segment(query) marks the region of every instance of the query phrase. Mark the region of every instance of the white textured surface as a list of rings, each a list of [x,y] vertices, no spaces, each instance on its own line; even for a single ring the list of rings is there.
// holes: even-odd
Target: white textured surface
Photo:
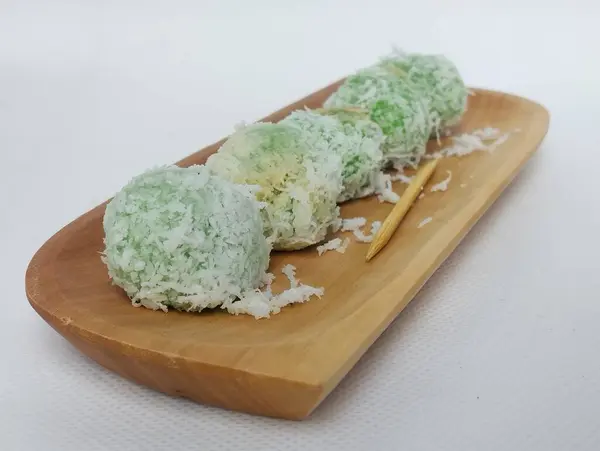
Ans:
[[[423,1],[419,2],[341,1],[164,2],[4,1],[0,2],[0,229],[4,311],[0,321],[0,450],[160,450],[167,449],[346,450],[596,450],[600,448],[600,327],[598,260],[600,222],[597,131],[600,114],[600,67],[597,56],[599,8],[593,1]],[[120,379],[80,355],[39,319],[25,301],[23,273],[32,254],[56,229],[112,194],[133,175],[153,164],[172,162],[229,133],[235,122],[256,119],[372,60],[392,42],[416,50],[445,52],[455,60],[470,84],[515,92],[543,102],[552,112],[551,130],[540,152],[429,283],[308,422],[296,423],[264,419],[219,410],[160,395]]]

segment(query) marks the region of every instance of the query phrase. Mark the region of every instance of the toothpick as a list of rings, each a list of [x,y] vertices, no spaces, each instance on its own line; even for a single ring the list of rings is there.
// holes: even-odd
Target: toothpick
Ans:
[[[438,159],[433,159],[424,165],[416,174],[396,205],[394,207],[383,223],[380,229],[374,238],[368,250],[365,261],[369,261],[379,253],[388,242],[421,191],[433,173],[438,163]]]

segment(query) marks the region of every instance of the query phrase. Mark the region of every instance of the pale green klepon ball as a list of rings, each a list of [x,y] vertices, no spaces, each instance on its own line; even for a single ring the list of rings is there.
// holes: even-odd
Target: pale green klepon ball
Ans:
[[[301,131],[294,127],[279,123],[257,123],[240,128],[230,136],[217,153],[211,155],[206,164],[213,172],[235,183],[258,186],[257,199],[265,205],[261,211],[265,226],[265,234],[276,250],[295,250],[304,248],[322,241],[331,227],[338,223],[339,211],[336,201],[342,190],[342,164],[339,155],[314,149],[307,143]]]
[[[457,68],[449,59],[442,55],[407,53],[395,49],[392,54],[382,59],[379,66],[401,79],[406,80],[414,85],[417,90],[429,100],[430,113],[436,124],[436,132],[457,124],[461,119],[467,107],[468,90]]]
[[[427,143],[433,127],[432,121],[429,115],[429,108],[427,100],[409,85],[387,71],[377,67],[372,67],[361,70],[347,78],[337,91],[330,96],[324,104],[324,108],[352,108],[356,107],[365,109],[372,120],[380,126],[386,138],[383,147],[384,162],[399,166],[416,166],[425,152]]]
[[[124,289],[136,306],[142,305],[151,309],[196,311],[219,306],[236,313],[240,312],[235,307],[236,300],[254,291],[262,285],[269,262],[270,247],[263,234],[263,227],[258,204],[250,190],[210,174],[204,166],[194,166],[187,168],[169,166],[148,171],[130,181],[107,205],[104,217],[105,247],[102,258],[108,268],[109,275],[113,282]]]
[[[372,190],[375,179],[380,171],[383,156],[381,146],[384,140],[384,136],[379,126],[363,115],[339,114],[321,114],[308,110],[296,110],[280,122],[297,128],[302,132],[306,141],[311,148],[321,152],[332,152],[340,156],[342,160],[342,176],[343,190],[338,198],[338,202],[342,202],[359,197],[366,191]]]

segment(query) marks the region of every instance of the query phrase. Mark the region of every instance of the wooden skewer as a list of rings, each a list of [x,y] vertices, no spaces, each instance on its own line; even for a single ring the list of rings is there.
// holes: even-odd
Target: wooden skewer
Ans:
[[[438,163],[438,159],[432,159],[421,168],[413,178],[398,202],[394,207],[383,223],[373,240],[366,255],[366,261],[370,261],[388,242],[393,234],[421,191],[423,187],[431,177]]]

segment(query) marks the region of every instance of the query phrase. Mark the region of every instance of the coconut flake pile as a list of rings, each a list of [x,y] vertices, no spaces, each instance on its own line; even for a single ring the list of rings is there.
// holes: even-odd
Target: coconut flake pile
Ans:
[[[478,129],[470,133],[466,133],[452,137],[453,144],[432,154],[426,156],[423,158],[438,158],[454,156],[464,156],[472,153],[476,151],[482,151],[493,152],[499,146],[508,140],[511,134],[510,132],[503,133],[498,129],[490,127]]]
[[[270,274],[268,285],[266,289],[262,291],[257,289],[232,305],[235,310],[229,312],[234,314],[245,313],[253,315],[256,319],[269,318],[272,314],[276,314],[280,312],[282,308],[295,303],[304,303],[314,296],[321,298],[325,290],[321,287],[314,287],[300,283],[296,276],[296,269],[292,264],[287,264],[280,271],[290,280],[290,288],[276,295],[272,295],[271,284],[274,278],[272,274]]]

